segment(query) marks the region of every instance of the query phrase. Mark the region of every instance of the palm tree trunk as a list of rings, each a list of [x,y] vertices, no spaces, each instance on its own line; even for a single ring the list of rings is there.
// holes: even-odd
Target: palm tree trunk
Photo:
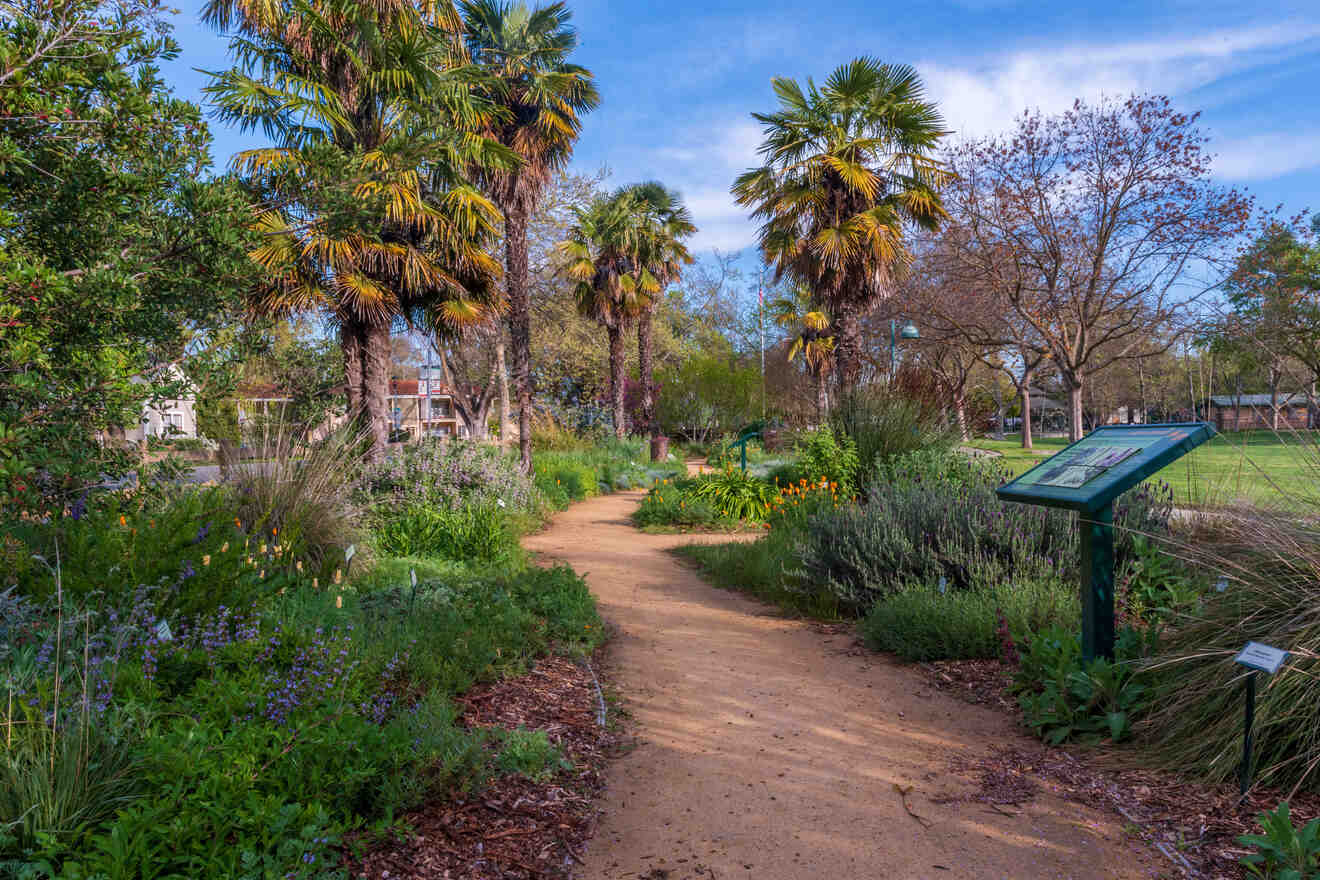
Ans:
[[[341,350],[344,357],[347,410],[350,420],[358,420],[362,417],[363,397],[363,359],[361,326],[345,319],[340,328]]]
[[[648,308],[642,310],[639,316],[637,333],[639,364],[639,377],[641,388],[641,419],[640,432],[649,440],[653,440],[657,435],[654,422],[654,404],[652,326],[652,311]]]
[[[828,407],[827,373],[819,364],[813,369],[815,388],[815,401],[818,421],[823,424],[826,418]]]
[[[388,443],[390,416],[388,405],[390,354],[390,329],[388,324],[365,328],[363,349],[364,353],[363,386],[364,409],[366,414],[369,440],[368,459],[379,460],[385,453]]]
[[[529,266],[527,237],[528,223],[527,211],[519,206],[505,212],[506,282],[509,304],[508,318],[512,351],[512,373],[518,399],[520,467],[525,474],[531,474],[531,418],[532,396],[530,364],[530,303],[528,287]]]
[[[511,421],[510,394],[503,328],[497,328],[495,353],[499,400],[500,428],[500,444],[503,448],[508,446],[511,438]]]
[[[615,438],[622,440],[626,435],[626,416],[624,390],[625,355],[622,328],[615,326],[608,326],[609,352],[612,412],[614,423]]]
[[[860,341],[860,317],[855,304],[844,301],[834,306],[834,321],[833,334],[836,341],[835,356],[835,368],[839,392],[845,392],[856,386],[861,368]]]

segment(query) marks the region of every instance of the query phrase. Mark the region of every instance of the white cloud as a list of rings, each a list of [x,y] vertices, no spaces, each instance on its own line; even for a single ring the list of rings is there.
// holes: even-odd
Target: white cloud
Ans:
[[[1299,171],[1320,167],[1320,131],[1280,132],[1252,136],[1224,141],[1220,149],[1215,149],[1214,170],[1216,176],[1229,181],[1249,181],[1266,180]]]
[[[1029,107],[1055,113],[1069,107],[1076,98],[1121,97],[1137,91],[1178,95],[1207,85],[1320,37],[1320,25],[1280,25],[1271,27],[1209,32],[1201,35],[1162,41],[1147,40],[1020,51],[950,62],[932,61],[918,65],[931,97],[937,101],[951,128],[970,137],[1010,129],[1016,116]],[[647,155],[652,174],[681,189],[699,227],[694,250],[741,250],[754,246],[756,225],[734,202],[728,190],[737,174],[758,164],[757,150],[762,135],[760,126],[746,114],[730,119],[712,119],[674,129]],[[1218,175],[1227,180],[1261,179],[1320,165],[1320,132],[1297,135],[1264,135],[1220,143],[1216,165]]]
[[[939,104],[951,128],[971,136],[1006,130],[1023,110],[1030,108],[1053,113],[1067,108],[1078,97],[1093,99],[1105,94],[1122,97],[1134,92],[1154,92],[1174,95],[1204,86],[1257,62],[1262,54],[1294,47],[1320,36],[1320,26],[1309,24],[1217,31],[1180,39],[1130,42],[1021,51],[983,58],[979,63],[960,64],[932,61],[917,65],[930,94]]]

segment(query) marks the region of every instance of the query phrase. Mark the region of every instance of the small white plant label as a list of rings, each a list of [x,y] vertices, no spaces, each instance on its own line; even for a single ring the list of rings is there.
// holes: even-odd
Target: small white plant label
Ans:
[[[410,569],[410,573],[411,587],[416,588],[418,583],[418,579],[416,574],[415,569]]]
[[[356,545],[349,545],[346,549],[344,554],[345,562],[349,562],[355,556],[356,552]]]
[[[1289,656],[1289,652],[1253,641],[1250,641],[1235,658],[1234,662],[1252,669],[1263,671],[1271,675],[1275,674]]]

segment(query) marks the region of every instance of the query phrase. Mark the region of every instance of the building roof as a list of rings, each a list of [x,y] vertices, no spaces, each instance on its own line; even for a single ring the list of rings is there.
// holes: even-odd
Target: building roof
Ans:
[[[1222,408],[1241,406],[1246,407],[1271,407],[1271,394],[1243,394],[1241,395],[1217,395],[1209,397],[1211,404]],[[1277,397],[1277,405],[1282,406],[1305,406],[1305,396],[1295,393],[1281,393]]]

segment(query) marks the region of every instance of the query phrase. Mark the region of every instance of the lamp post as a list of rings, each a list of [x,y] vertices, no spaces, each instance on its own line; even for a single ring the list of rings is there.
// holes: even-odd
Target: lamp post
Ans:
[[[890,323],[891,335],[890,358],[890,384],[895,379],[897,342],[899,338],[906,340],[920,339],[920,333],[917,327],[911,320],[906,320],[900,331],[897,325],[897,319],[891,318]]]

